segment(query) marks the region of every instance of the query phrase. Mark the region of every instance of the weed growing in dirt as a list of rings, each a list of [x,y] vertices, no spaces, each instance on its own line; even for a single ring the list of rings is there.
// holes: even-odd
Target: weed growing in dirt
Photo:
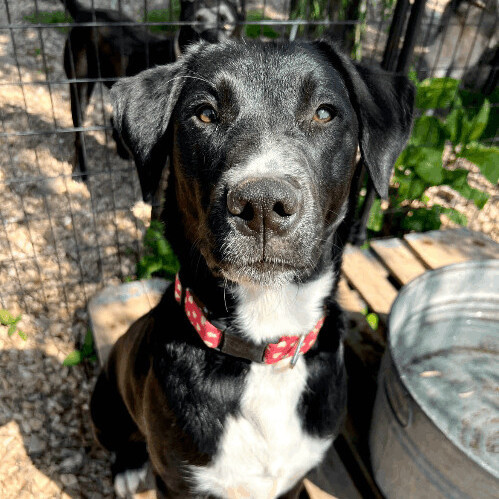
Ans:
[[[93,339],[92,331],[88,329],[84,339],[84,342],[80,350],[75,350],[70,353],[63,361],[63,365],[68,366],[72,366],[77,365],[81,363],[86,360],[93,363],[97,361],[96,352],[95,354]]]
[[[21,320],[22,316],[15,317],[8,311],[4,309],[0,309],[0,324],[8,328],[7,332],[10,337],[16,333],[21,338],[26,341],[28,336],[21,330],[17,326],[18,322]]]
[[[170,245],[164,236],[164,228],[162,223],[156,220],[152,220],[145,234],[143,244],[144,242],[145,254],[136,265],[136,274],[138,279],[147,279],[153,276],[161,277],[172,280],[179,269],[179,263]]]

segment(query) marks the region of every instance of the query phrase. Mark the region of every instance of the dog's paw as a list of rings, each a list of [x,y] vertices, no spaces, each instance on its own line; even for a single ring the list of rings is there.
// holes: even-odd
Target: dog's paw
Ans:
[[[144,485],[148,470],[148,462],[142,468],[134,469],[129,469],[117,474],[114,479],[114,487],[116,495],[121,498],[130,497],[138,491],[140,485]]]

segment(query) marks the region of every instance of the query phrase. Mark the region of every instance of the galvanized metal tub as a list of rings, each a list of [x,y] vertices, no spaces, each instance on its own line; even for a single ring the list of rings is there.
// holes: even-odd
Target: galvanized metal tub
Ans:
[[[401,290],[390,312],[388,346],[381,367],[370,435],[371,461],[375,478],[384,495],[389,498],[499,498],[499,260],[484,260],[452,265],[420,276]]]

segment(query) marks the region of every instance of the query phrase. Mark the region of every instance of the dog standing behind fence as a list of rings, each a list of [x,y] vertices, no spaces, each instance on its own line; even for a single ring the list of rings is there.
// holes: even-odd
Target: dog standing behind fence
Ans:
[[[334,297],[338,252],[337,230],[346,215],[358,146],[379,195],[387,195],[391,169],[410,134],[414,89],[407,78],[354,64],[326,40],[313,43],[233,42],[196,44],[176,63],[151,69],[117,84],[112,90],[115,122],[139,166],[159,173],[169,155],[171,159],[163,216],[167,236],[182,266],[175,285],[168,288],[158,306],[134,323],[115,344],[92,393],[91,412],[97,439],[117,456],[113,466],[116,492],[122,496],[134,492],[145,464],[151,462],[159,497],[179,498],[206,497],[268,499],[276,497],[298,498],[302,477],[320,462],[337,433],[346,400],[342,338],[345,322]]]
[[[204,39],[212,43],[238,34],[240,23],[244,18],[244,2],[240,8],[238,1],[226,0],[181,0],[180,20],[193,22],[193,26],[183,25],[174,37],[162,37],[154,35],[138,24],[124,26],[120,23],[134,23],[132,19],[115,10],[93,9],[84,8],[77,0],[61,0],[72,17],[75,23],[98,23],[96,27],[87,26],[73,27],[67,37],[64,50],[64,67],[68,79],[84,80],[70,83],[71,112],[74,128],[83,128],[86,110],[96,81],[101,81],[109,89],[120,76],[132,76],[149,67],[174,62],[188,44]],[[74,169],[80,171],[82,179],[86,179],[87,167],[86,151],[83,131],[76,131],[75,139]],[[118,154],[126,160],[129,156],[128,150],[114,128],[112,137],[116,140]],[[139,169],[138,173],[145,201],[151,201],[149,192],[144,189],[142,173]]]

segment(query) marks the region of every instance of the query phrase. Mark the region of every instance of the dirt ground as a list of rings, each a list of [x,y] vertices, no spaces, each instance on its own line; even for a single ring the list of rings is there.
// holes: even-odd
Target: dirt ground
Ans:
[[[25,23],[27,29],[0,29],[0,133],[11,133],[0,137],[0,307],[23,316],[19,326],[29,336],[26,342],[16,335],[10,337],[0,325],[0,498],[104,497],[112,494],[109,469],[110,457],[93,442],[89,423],[88,402],[97,369],[96,365],[87,363],[74,367],[64,367],[61,362],[81,342],[88,328],[87,301],[106,284],[116,283],[133,274],[148,216],[148,208],[142,204],[136,174],[132,163],[118,159],[111,136],[99,130],[88,132],[86,136],[90,175],[87,184],[72,179],[73,134],[63,130],[72,127],[68,85],[45,82],[63,80],[62,55],[65,34],[59,29],[33,29],[22,17],[35,11],[35,0],[6,0],[0,3],[0,25]],[[470,182],[488,190],[492,197],[481,212],[448,188],[436,188],[431,199],[466,212],[472,229],[483,231],[498,241],[498,192],[471,166]],[[106,90],[96,86],[85,125],[92,126],[108,125],[111,108]],[[124,11],[138,19],[141,2],[123,1]],[[283,17],[282,1],[266,2],[273,17]],[[38,10],[60,9],[55,0],[37,0]],[[162,8],[164,1],[148,1],[149,8]],[[109,7],[110,1],[99,0],[96,5]]]

